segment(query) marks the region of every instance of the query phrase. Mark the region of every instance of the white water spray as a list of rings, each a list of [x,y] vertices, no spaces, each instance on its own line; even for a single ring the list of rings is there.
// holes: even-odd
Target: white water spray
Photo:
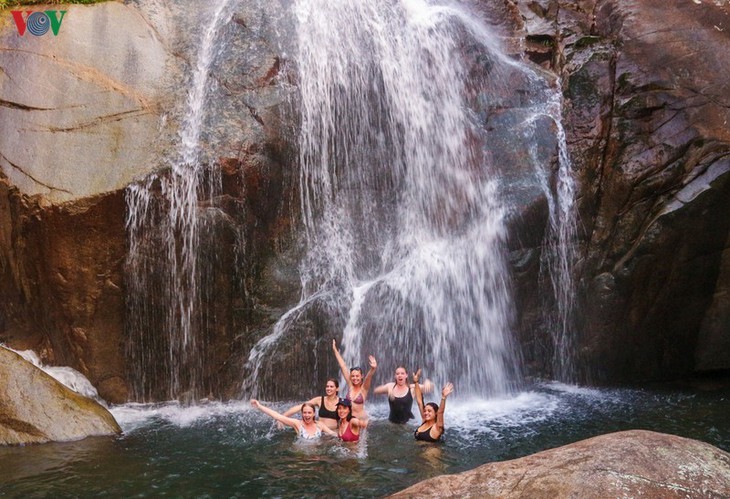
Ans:
[[[303,303],[323,289],[338,302],[329,307],[346,320],[342,342],[345,359],[354,364],[373,352],[385,370],[404,364],[409,369],[420,367],[438,383],[454,381],[463,393],[491,395],[507,392],[519,381],[519,361],[510,336],[510,299],[504,255],[504,212],[493,176],[496,167],[483,157],[484,131],[468,107],[470,76],[466,53],[476,44],[492,59],[494,81],[504,86],[498,75],[502,67],[516,65],[497,50],[497,39],[471,15],[456,5],[414,0],[405,2],[300,0],[294,3],[299,43],[297,58],[301,121],[299,149],[301,204],[309,251],[302,265]],[[257,358],[249,357],[248,369],[264,358],[261,348],[254,348]],[[279,339],[286,333],[277,326],[275,333]]]

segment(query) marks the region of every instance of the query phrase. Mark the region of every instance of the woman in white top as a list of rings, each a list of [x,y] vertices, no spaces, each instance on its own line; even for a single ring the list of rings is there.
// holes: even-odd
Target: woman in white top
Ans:
[[[302,404],[301,409],[302,420],[291,418],[283,415],[272,409],[266,407],[257,400],[251,399],[251,405],[276,420],[294,429],[299,437],[306,440],[316,439],[322,436],[323,433],[333,436],[338,437],[337,433],[326,426],[326,425],[315,420],[315,409],[313,405],[308,403]]]

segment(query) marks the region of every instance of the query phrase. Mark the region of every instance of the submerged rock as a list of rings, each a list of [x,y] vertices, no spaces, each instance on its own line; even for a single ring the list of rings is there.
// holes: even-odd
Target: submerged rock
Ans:
[[[0,347],[0,378],[3,382],[0,386],[0,445],[18,445],[56,441],[66,441],[77,440],[90,436],[115,435],[121,433],[121,429],[110,412],[96,402],[69,389],[17,354],[5,348]]]
[[[514,460],[488,464],[457,475],[446,475],[423,481],[392,496],[400,498],[413,497],[547,498],[566,497],[594,498],[615,497],[728,497],[730,493],[730,454],[704,442],[650,431],[634,430],[600,436]]]

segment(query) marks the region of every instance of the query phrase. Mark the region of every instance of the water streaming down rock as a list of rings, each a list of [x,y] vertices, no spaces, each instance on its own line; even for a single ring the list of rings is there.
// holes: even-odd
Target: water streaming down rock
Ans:
[[[237,0],[220,0],[215,7],[210,23],[203,32],[189,88],[177,155],[171,159],[169,171],[152,175],[140,182],[129,186],[126,192],[129,248],[127,261],[128,313],[128,353],[132,371],[133,395],[136,400],[184,397],[193,399],[209,394],[211,385],[202,375],[209,345],[207,340],[209,313],[200,305],[212,295],[212,281],[201,253],[201,238],[210,238],[210,231],[200,207],[200,199],[211,199],[220,188],[220,176],[213,162],[203,160],[199,143],[205,114],[211,66],[225,46],[219,41],[219,33],[229,19]]]
[[[562,123],[562,95],[557,91],[547,105],[548,115],[553,119],[557,129],[558,151],[558,169],[555,188],[556,194],[553,198],[548,193],[550,230],[547,236],[547,249],[544,253],[548,272],[550,276],[556,307],[545,307],[546,312],[552,311],[549,328],[553,335],[553,376],[558,380],[568,382],[577,382],[577,374],[575,360],[575,295],[576,291],[573,279],[577,256],[577,210],[575,204],[575,182],[572,175],[572,165],[568,151],[565,133]]]
[[[511,208],[502,204],[500,176],[509,165],[499,164],[500,153],[491,147],[528,149],[534,138],[526,132],[535,113],[545,115],[545,100],[555,93],[546,80],[502,53],[495,38],[473,15],[458,5],[427,2],[333,2],[302,0],[295,3],[299,46],[297,58],[301,122],[299,140],[300,186],[303,217],[309,249],[302,267],[303,298],[297,310],[315,305],[339,316],[344,326],[343,343],[345,359],[356,364],[368,353],[376,353],[385,372],[401,364],[410,369],[422,366],[437,382],[454,381],[462,392],[488,396],[508,391],[520,382],[520,362],[510,330],[512,304],[504,255],[505,219]],[[523,116],[495,140],[484,126],[484,115],[512,106],[521,107]],[[261,340],[248,360],[249,373],[264,361],[271,336]],[[288,324],[279,324],[274,334],[278,340],[285,337]],[[516,97],[512,88],[516,80],[529,89]],[[256,391],[255,383],[249,379],[243,391]],[[511,137],[518,128],[523,141]],[[549,161],[539,166],[549,171]]]
[[[525,139],[529,140],[537,131],[538,122],[546,117],[554,131],[557,151],[556,170],[553,176],[537,151],[537,142],[530,143],[529,150],[535,173],[547,202],[548,226],[544,237],[541,258],[541,275],[550,282],[550,293],[543,294],[541,308],[546,326],[552,339],[552,353],[550,362],[553,378],[567,382],[577,381],[574,346],[575,338],[575,284],[573,278],[577,255],[577,210],[575,204],[575,181],[572,175],[572,165],[568,151],[565,133],[562,123],[562,97],[559,80],[553,88],[545,88],[540,102],[529,110],[529,116],[524,126]]]

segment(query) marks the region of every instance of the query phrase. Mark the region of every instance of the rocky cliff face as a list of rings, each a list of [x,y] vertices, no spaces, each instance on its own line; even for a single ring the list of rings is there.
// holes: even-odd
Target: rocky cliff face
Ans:
[[[564,122],[579,187],[578,309],[576,347],[582,379],[602,382],[675,377],[697,370],[730,369],[730,216],[730,150],[727,43],[730,30],[730,8],[725,2],[589,0],[513,1],[477,4],[517,57],[524,56],[560,78],[565,99]],[[88,376],[104,398],[118,403],[130,397],[125,279],[125,186],[152,172],[164,175],[174,151],[201,23],[211,13],[196,2],[137,1],[70,7],[58,37],[19,37],[11,23],[0,32],[0,242],[0,342],[41,352],[46,362],[70,365]],[[216,291],[207,378],[216,381],[215,397],[235,396],[240,385],[240,368],[249,349],[298,298],[297,251],[297,183],[289,117],[284,116],[293,81],[287,81],[285,52],[291,36],[272,31],[281,7],[275,2],[264,8],[242,1],[233,16],[219,64],[202,141],[207,165],[220,165],[222,191],[202,207],[219,237],[212,264]],[[511,249],[520,341],[531,372],[550,373],[551,340],[540,309],[547,284],[539,271],[546,216],[545,200],[532,195],[512,218]],[[246,242],[240,275],[232,273],[240,234]],[[315,325],[304,333],[307,345],[318,345]],[[296,359],[283,356],[282,365],[309,359],[309,346]]]
[[[678,376],[695,370],[728,369],[729,300],[726,294],[727,243],[730,226],[730,155],[728,66],[723,48],[729,41],[730,7],[724,2],[665,1],[517,2],[528,42],[542,41],[542,49],[531,53],[561,76],[566,100],[565,117],[572,158],[580,183],[581,260],[578,266],[579,287],[578,350],[584,377],[598,381],[621,381]]]
[[[123,402],[131,398],[126,271],[127,248],[125,187],[152,174],[167,175],[177,147],[191,69],[195,65],[201,24],[209,22],[214,5],[146,0],[69,7],[57,37],[19,36],[12,21],[3,24],[0,36],[0,121],[3,131],[0,142],[0,340],[10,345],[39,352],[46,363],[72,366],[88,377],[107,401]],[[288,207],[296,194],[281,194],[291,175],[282,166],[287,154],[277,109],[287,96],[276,83],[281,60],[265,24],[272,14],[242,1],[225,36],[228,50],[219,55],[221,73],[212,76],[214,91],[202,140],[206,165],[220,164],[222,190],[215,199],[200,205],[211,221],[211,235],[219,238],[203,258],[213,261],[215,331],[206,378],[216,380],[215,397],[233,396],[240,385],[240,358],[252,341],[246,331],[265,329],[296,300],[296,275],[285,282],[278,276],[289,267],[270,268],[275,248],[281,255],[291,235]],[[239,228],[246,243],[245,262],[235,262]],[[231,271],[238,266],[246,269],[242,274]],[[266,286],[257,286],[265,275]]]

